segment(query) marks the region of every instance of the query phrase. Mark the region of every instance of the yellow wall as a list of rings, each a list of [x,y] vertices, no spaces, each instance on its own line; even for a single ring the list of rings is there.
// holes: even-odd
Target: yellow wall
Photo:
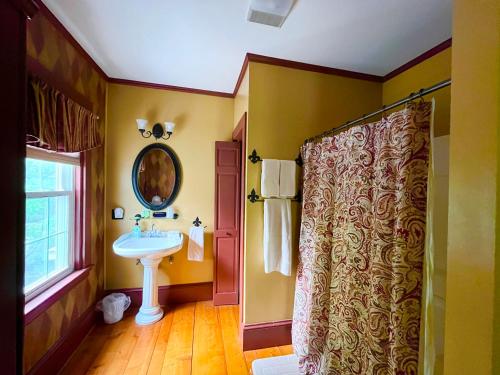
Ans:
[[[389,104],[407,96],[412,92],[417,92],[419,89],[431,86],[441,81],[451,78],[451,47],[430,58],[383,83],[383,104]],[[450,110],[451,90],[449,86],[428,95],[423,99],[430,100],[433,96],[436,101],[436,105],[434,117],[434,130],[435,136],[440,136],[449,134],[450,120]]]
[[[500,374],[499,324],[500,259],[498,232],[499,194],[498,171],[499,164],[500,84],[500,2],[496,0],[471,1],[467,0],[455,0],[454,4],[453,29],[451,124],[450,139],[450,197],[447,275],[447,298],[445,332],[445,375],[473,374],[477,375]]]
[[[446,271],[448,196],[448,176],[440,172],[447,170],[448,148],[445,144],[449,136],[441,137],[450,133],[450,112],[451,88],[447,87],[423,97],[427,100],[435,99],[434,128],[434,135],[439,138],[434,139],[434,157],[436,164],[434,207],[433,220],[434,233],[433,262],[434,267],[433,278],[433,324],[428,327],[427,334],[433,338],[435,359],[434,364],[434,374],[443,374],[443,351],[446,280]],[[383,83],[383,104],[389,104],[407,96],[412,92],[416,92],[420,89],[428,87],[447,79],[451,78],[451,60],[452,48],[448,48],[415,66]],[[419,370],[423,371],[424,355],[421,351]],[[422,327],[426,324],[422,321]]]
[[[250,62],[249,93],[248,150],[256,149],[262,158],[295,159],[305,138],[319,133],[334,126],[380,107],[382,94],[382,85],[378,83]],[[295,271],[290,278],[277,273],[265,274],[263,262],[262,232],[263,224],[263,204],[246,202],[247,222],[245,264],[245,323],[265,322],[288,319],[292,316],[295,281]],[[247,192],[254,188],[260,193],[260,163],[252,164],[247,161]],[[298,228],[297,215],[298,202],[293,204],[294,249],[293,253],[294,261],[291,269],[296,270],[297,260]]]
[[[248,113],[249,93],[249,68],[247,67],[245,74],[234,100],[234,127],[236,127],[243,114],[246,112]]]
[[[196,216],[207,226],[205,238],[205,262],[187,262],[187,238],[184,248],[176,254],[172,266],[166,261],[161,262],[159,274],[159,285],[167,285],[211,281],[213,276],[213,256],[212,252],[214,205],[214,141],[219,140],[230,140],[233,127],[233,99],[163,90],[110,84],[108,92],[106,162],[106,289],[142,286],[142,266],[135,265],[135,261],[117,256],[112,252],[112,242],[121,234],[131,230],[134,221],[128,219],[142,211],[142,207],[134,195],[131,182],[131,172],[133,163],[140,150],[155,141],[140,136],[135,123],[135,118],[146,118],[152,123],[160,121],[172,120],[177,124],[172,139],[163,142],[172,147],[179,157],[182,169],[182,183],[179,194],[172,206],[180,216],[178,220],[153,219],[143,221],[143,229],[149,229],[153,221],[161,229],[179,229],[186,235]],[[125,209],[126,220],[110,220],[111,209],[119,205]]]

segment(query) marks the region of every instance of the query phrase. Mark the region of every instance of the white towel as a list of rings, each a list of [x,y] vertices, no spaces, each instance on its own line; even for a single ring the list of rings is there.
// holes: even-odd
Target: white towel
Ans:
[[[201,226],[192,226],[189,233],[188,256],[188,261],[197,261],[201,262],[204,258],[204,228]]]
[[[292,355],[278,356],[273,357],[257,359],[252,362],[252,371],[254,375],[300,375],[299,366],[299,362],[298,357],[294,354],[290,354]]]
[[[280,164],[280,160],[268,159],[264,159],[262,162],[261,187],[261,195],[264,197],[279,197],[279,184]]]
[[[280,160],[280,167],[279,190],[279,197],[284,198],[293,198],[297,194],[296,169],[297,166],[295,161],[287,160]]]
[[[275,271],[281,272],[284,275],[291,276],[291,201],[288,199],[266,199],[264,203],[264,258],[265,272],[268,273]]]

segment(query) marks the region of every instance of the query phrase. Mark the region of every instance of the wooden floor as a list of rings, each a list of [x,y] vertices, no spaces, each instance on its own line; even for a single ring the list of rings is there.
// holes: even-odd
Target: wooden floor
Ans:
[[[113,325],[100,324],[92,330],[73,355],[61,373],[69,375],[88,374],[143,374],[160,375],[191,374],[196,375],[251,374],[251,362],[255,359],[289,354],[293,351],[291,345],[242,352],[238,337],[238,306],[214,307],[212,301],[206,301],[178,306],[167,311],[163,319],[154,325],[139,326],[134,323],[134,311],[127,313],[123,320]]]

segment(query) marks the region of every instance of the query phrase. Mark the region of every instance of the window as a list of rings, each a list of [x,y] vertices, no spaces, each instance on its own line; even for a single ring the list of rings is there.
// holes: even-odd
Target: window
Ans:
[[[36,150],[29,148],[26,161],[26,179],[25,183],[26,199],[25,265],[25,279],[24,290],[28,301],[72,272],[74,268],[75,254],[75,205],[76,175],[79,163],[79,158]]]

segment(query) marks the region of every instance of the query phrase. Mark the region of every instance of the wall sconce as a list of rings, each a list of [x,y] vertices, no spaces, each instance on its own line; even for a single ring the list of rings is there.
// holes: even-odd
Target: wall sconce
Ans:
[[[136,119],[138,129],[141,134],[144,138],[149,138],[152,134],[157,140],[160,139],[168,140],[172,134],[175,127],[175,123],[171,122],[164,122],[165,128],[165,132],[161,123],[157,123],[153,126],[152,131],[146,131],[146,128],[148,121],[144,119]],[[162,136],[166,133],[167,135],[166,137]]]

